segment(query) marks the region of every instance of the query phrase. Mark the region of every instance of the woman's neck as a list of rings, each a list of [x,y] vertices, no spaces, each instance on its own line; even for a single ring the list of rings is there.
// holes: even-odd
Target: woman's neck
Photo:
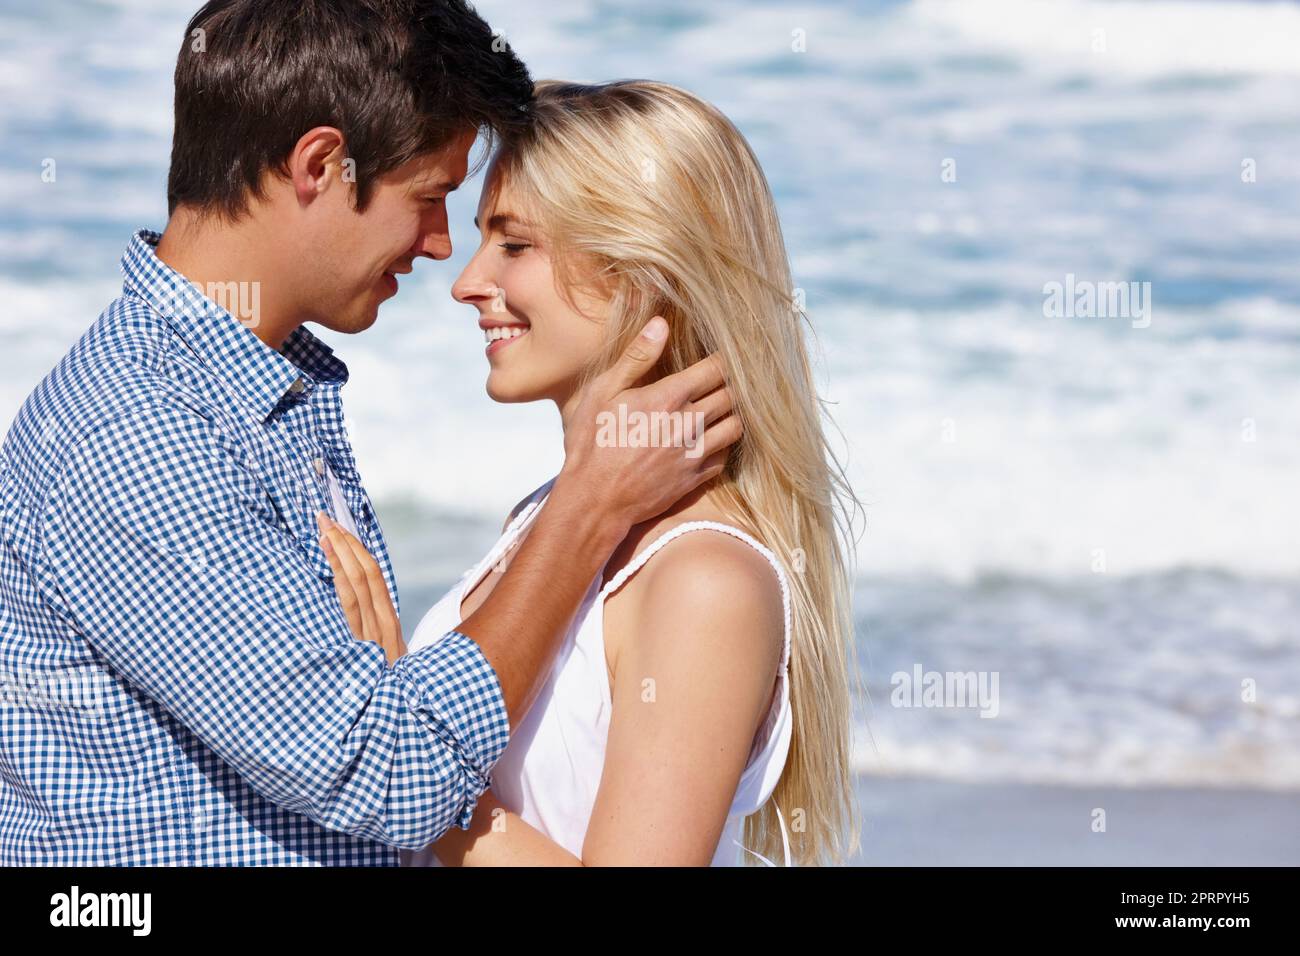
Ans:
[[[560,415],[563,433],[567,433],[579,400],[579,393],[574,391],[565,396],[556,397],[555,402]]]
[[[637,543],[649,535],[661,533],[676,525],[687,521],[704,520],[728,521],[715,480],[706,483],[693,490],[664,512],[633,527],[619,550],[629,548],[635,549]],[[566,432],[574,417],[581,395],[575,390],[564,396],[556,396],[555,402],[561,418],[562,429]],[[686,454],[689,449],[683,447],[682,453]]]

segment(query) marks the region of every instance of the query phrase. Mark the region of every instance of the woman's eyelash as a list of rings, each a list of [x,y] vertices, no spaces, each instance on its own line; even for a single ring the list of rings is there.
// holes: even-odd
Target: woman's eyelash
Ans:
[[[530,244],[524,243],[511,243],[506,242],[498,244],[510,255],[516,255],[528,248],[530,248]]]

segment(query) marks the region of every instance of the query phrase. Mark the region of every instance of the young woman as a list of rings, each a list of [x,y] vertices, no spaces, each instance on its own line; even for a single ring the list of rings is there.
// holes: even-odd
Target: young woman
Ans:
[[[748,144],[723,114],[690,94],[665,84],[636,81],[591,87],[550,81],[537,85],[530,130],[494,157],[477,214],[481,246],[452,289],[456,300],[476,307],[487,342],[488,394],[499,402],[553,401],[566,421],[586,381],[610,365],[653,315],[666,318],[670,334],[659,375],[719,352],[744,433],[722,475],[658,518],[633,529],[589,589],[530,713],[515,731],[467,832],[455,828],[425,851],[403,854],[406,865],[731,864],[754,860],[818,863],[842,860],[856,841],[849,762],[852,638],[846,546],[848,488],[825,439],[784,246],[770,189]],[[486,598],[545,502],[549,483],[525,498],[510,516],[499,542],[421,621],[408,650],[417,650],[452,630]],[[611,424],[609,440],[636,441],[637,423]],[[689,455],[693,423],[684,422],[673,435]],[[341,589],[355,571],[333,558]],[[639,440],[667,438],[652,427]]]

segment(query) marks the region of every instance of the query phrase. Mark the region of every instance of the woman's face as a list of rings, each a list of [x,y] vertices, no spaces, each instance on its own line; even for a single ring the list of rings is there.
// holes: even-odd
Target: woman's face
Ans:
[[[546,241],[538,227],[525,221],[519,196],[506,181],[495,194],[485,186],[475,219],[482,238],[478,249],[452,287],[453,298],[478,309],[478,326],[483,330],[489,373],[486,386],[490,397],[499,402],[525,402],[549,398],[562,407],[573,394],[579,377],[603,344],[607,303],[587,295],[572,295],[572,303],[558,290]],[[496,163],[488,172],[488,184],[495,184]]]

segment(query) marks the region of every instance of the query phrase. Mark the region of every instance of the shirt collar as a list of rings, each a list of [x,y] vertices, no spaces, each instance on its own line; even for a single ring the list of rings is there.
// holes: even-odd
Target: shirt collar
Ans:
[[[149,229],[135,232],[121,260],[125,292],[143,298],[167,321],[197,356],[238,393],[263,421],[285,400],[293,401],[305,396],[320,383],[339,388],[348,378],[347,366],[333,354],[332,350],[302,325],[292,332],[278,351],[263,343],[251,330],[248,324],[207,296],[193,283],[158,259],[155,249],[162,235]],[[243,295],[243,287],[228,292]]]

